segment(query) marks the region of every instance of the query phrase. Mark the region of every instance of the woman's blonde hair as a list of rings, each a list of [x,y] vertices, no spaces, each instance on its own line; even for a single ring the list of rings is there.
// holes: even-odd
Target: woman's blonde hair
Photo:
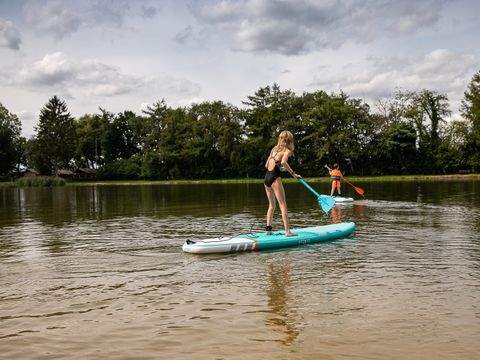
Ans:
[[[283,151],[287,149],[289,149],[292,153],[293,155],[294,149],[294,143],[293,134],[289,131],[285,130],[280,133],[277,144],[275,147],[276,152],[277,151]]]

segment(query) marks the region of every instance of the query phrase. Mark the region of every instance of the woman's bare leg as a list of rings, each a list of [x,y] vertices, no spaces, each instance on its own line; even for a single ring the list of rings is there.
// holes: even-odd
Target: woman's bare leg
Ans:
[[[275,194],[275,196],[279,204],[280,209],[282,214],[282,219],[284,224],[286,237],[287,236],[291,236],[296,235],[292,233],[291,234],[289,221],[285,194],[282,181],[281,182],[281,178],[277,178],[272,185],[272,188]]]
[[[273,189],[268,187],[264,185],[265,187],[266,194],[269,202],[269,206],[267,212],[267,221],[266,226],[271,226],[274,211],[275,211],[276,206],[276,202],[275,195]]]

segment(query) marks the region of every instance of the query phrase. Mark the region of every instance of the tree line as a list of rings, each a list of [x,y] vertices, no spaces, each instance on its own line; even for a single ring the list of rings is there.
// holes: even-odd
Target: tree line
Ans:
[[[101,108],[97,114],[86,114],[76,119],[70,114],[66,102],[54,96],[42,107],[34,136],[28,139],[21,136],[21,122],[0,103],[0,176],[13,176],[26,166],[46,175],[56,174],[59,169],[96,168],[97,177],[103,179],[195,179],[264,177],[264,162],[280,131],[287,129],[294,134],[296,148],[292,166],[304,176],[325,176],[324,164],[338,163],[349,175],[443,174],[461,172],[480,172],[480,71],[475,74],[465,90],[460,110],[463,118],[447,121],[451,113],[447,96],[432,90],[410,91],[398,91],[390,98],[378,101],[373,109],[361,99],[352,98],[343,92],[329,94],[324,91],[308,92],[298,95],[290,90],[282,90],[277,84],[260,88],[239,107],[220,101],[204,102],[184,107],[171,107],[163,100],[150,105],[140,115],[128,110],[116,114]]]

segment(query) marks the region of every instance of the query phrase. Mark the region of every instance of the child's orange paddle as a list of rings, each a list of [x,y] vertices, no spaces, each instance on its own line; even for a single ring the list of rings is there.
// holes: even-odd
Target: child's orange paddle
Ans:
[[[347,179],[343,178],[344,181],[348,184],[352,186],[356,192],[364,197],[364,195],[365,191],[363,189],[356,186],[349,182]]]

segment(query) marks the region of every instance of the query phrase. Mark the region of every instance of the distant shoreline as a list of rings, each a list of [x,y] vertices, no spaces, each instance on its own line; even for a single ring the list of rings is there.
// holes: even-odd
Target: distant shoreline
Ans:
[[[66,186],[107,186],[136,185],[187,185],[210,184],[244,184],[248,183],[255,184],[262,184],[264,179],[245,178],[241,179],[222,179],[200,180],[122,180],[90,181],[67,181]],[[439,181],[465,181],[480,180],[480,174],[453,174],[451,175],[411,175],[373,176],[361,177],[355,176],[347,177],[348,181],[355,182],[365,183],[376,182],[394,182]],[[317,183],[329,183],[331,180],[327,177],[313,177],[304,179],[308,182]],[[0,187],[16,187],[15,182],[0,182]],[[281,179],[286,183],[292,183],[297,180],[285,177]]]

